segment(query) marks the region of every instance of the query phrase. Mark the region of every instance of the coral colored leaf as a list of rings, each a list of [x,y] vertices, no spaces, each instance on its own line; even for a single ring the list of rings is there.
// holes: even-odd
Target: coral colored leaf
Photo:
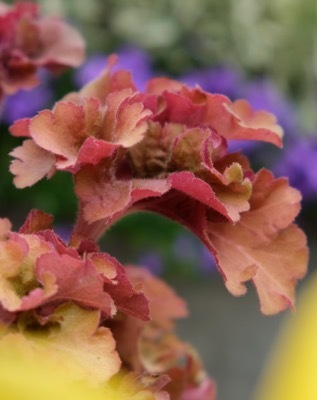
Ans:
[[[23,188],[31,186],[45,176],[50,177],[54,170],[55,156],[43,149],[39,147],[31,140],[24,141],[22,146],[16,148],[9,154],[17,159],[11,161],[10,169],[11,173],[15,175],[14,182],[15,186],[19,188]]]
[[[135,179],[132,181],[131,200],[131,205],[143,199],[150,198],[158,197],[169,191],[171,187],[170,183],[164,179]]]
[[[81,103],[82,98],[95,98],[99,100],[103,105],[106,100],[108,95],[113,92],[121,91],[126,89],[137,90],[132,80],[132,76],[129,71],[123,70],[116,71],[112,73],[111,69],[112,69],[116,62],[116,56],[112,54],[108,57],[107,66],[105,69],[98,77],[87,84],[77,93],[71,93],[65,97],[65,101],[72,101],[77,104]]]
[[[191,198],[201,202],[210,208],[218,212],[224,216],[229,219],[236,220],[237,217],[233,218],[234,214],[239,214],[234,212],[230,213],[229,211],[213,190],[207,183],[200,179],[195,177],[194,173],[188,172],[178,172],[170,175],[169,180],[171,183],[171,187],[187,195]],[[246,211],[249,206],[247,201],[249,196],[250,195],[246,194],[243,203],[241,211]]]
[[[80,170],[80,172],[75,176],[75,192],[84,204],[84,215],[87,221],[91,222],[105,218],[111,217],[116,213],[121,211],[127,207],[131,198],[131,193],[132,181],[121,181],[117,180],[111,181],[107,176],[103,176],[101,169],[88,166]]]
[[[47,229],[51,227],[53,222],[53,216],[49,214],[43,212],[39,210],[35,209],[31,210],[27,216],[26,220],[19,230],[20,233],[26,234],[35,233],[39,231]]]
[[[10,133],[14,136],[19,137],[30,137],[29,127],[31,118],[23,118],[14,122],[9,128]]]
[[[102,169],[98,167],[84,167],[75,177],[75,189],[76,193],[84,205],[84,215],[87,221],[92,222],[106,218],[111,219],[118,213],[124,213],[134,209],[146,209],[155,211],[181,222],[177,217],[178,213],[178,206],[173,207],[170,203],[170,196],[177,197],[179,202],[191,202],[193,207],[195,201],[204,204],[214,212],[217,212],[229,220],[236,221],[240,218],[240,213],[249,209],[249,199],[251,191],[251,185],[249,180],[244,178],[239,164],[233,164],[223,173],[223,180],[227,185],[215,185],[216,192],[204,181],[188,171],[171,173],[166,179],[144,179],[122,180],[111,179],[102,173]]]
[[[78,149],[79,150],[80,146],[89,135],[88,128],[94,128],[89,125],[89,119],[87,127],[86,125],[85,116],[83,107],[74,104],[69,102],[58,102],[52,111],[46,110],[42,111],[30,121],[30,133],[36,144],[42,148],[50,152],[63,157],[65,161],[59,163],[64,167],[72,165],[76,162]],[[98,114],[98,102],[91,99],[90,103],[94,103],[95,110],[93,112],[91,106],[89,109],[97,118]],[[95,119],[94,125],[98,124],[98,119]]]
[[[57,235],[56,235],[52,229],[47,229],[39,231],[38,230],[37,236],[41,238],[45,241],[50,244],[55,251],[60,254],[67,254],[74,258],[75,258],[79,259],[80,257],[78,253],[74,248],[67,246],[61,238]]]
[[[243,100],[236,100],[231,106],[227,105],[226,108],[232,113],[233,119],[232,129],[229,134],[224,136],[230,139],[260,140],[272,143],[279,147],[283,146],[282,145],[283,129],[277,123],[275,116],[272,114],[263,110],[253,111],[247,101]]]
[[[43,329],[29,330],[27,325],[23,326],[23,320],[19,323],[20,328],[25,335],[36,349],[44,351],[51,355],[54,359],[61,362],[64,366],[69,368],[71,374],[88,378],[97,383],[104,383],[115,374],[118,372],[121,363],[115,348],[115,342],[109,329],[103,327],[99,327],[100,317],[100,311],[85,310],[73,304],[64,304],[56,309],[55,313],[51,315],[48,323],[48,327],[44,326]],[[55,329],[57,325],[60,329]]]
[[[91,256],[91,260],[98,270],[104,277],[104,289],[113,299],[118,310],[145,321],[149,320],[149,312],[148,301],[141,287],[138,283],[134,288],[127,276],[127,273],[124,267],[114,258],[105,253],[96,253]],[[109,280],[109,265],[110,267],[110,274],[113,275],[113,266],[115,267],[116,275],[112,280]]]
[[[102,159],[111,157],[115,151],[119,146],[119,145],[107,142],[106,140],[97,139],[93,137],[88,137],[83,143],[83,144],[79,150],[77,160],[77,165],[90,164],[95,165],[99,163]]]
[[[175,80],[174,80],[167,78],[161,77],[159,78],[154,78],[148,81],[147,88],[147,92],[151,94],[159,94],[167,90],[172,91],[180,90],[183,86],[183,84]]]
[[[198,178],[191,172],[184,171],[171,174],[168,179],[171,189],[160,197],[144,199],[140,202],[135,204],[135,208],[149,210],[163,215],[187,227],[195,232],[202,232],[204,228],[202,228],[207,215],[212,220],[218,220],[220,219],[235,222],[240,219],[240,213],[249,209],[249,200],[251,189],[250,181],[235,173],[225,178],[228,186],[222,185],[214,185],[216,192],[204,181]]]
[[[162,124],[168,122],[172,122],[181,124],[185,124],[188,128],[192,128],[204,126],[212,129],[225,138],[231,140],[241,139],[266,141],[281,147],[283,131],[272,114],[264,111],[253,111],[249,104],[243,100],[239,100],[233,103],[225,96],[218,94],[212,94],[205,92],[199,88],[190,89],[183,85],[175,81],[157,79],[150,82],[148,88],[148,92],[151,96],[148,97],[145,102],[154,113],[154,120],[158,121]],[[153,98],[153,94],[160,96],[155,102]]]
[[[167,285],[164,281],[154,276],[147,270],[145,268],[128,266],[126,269],[128,278],[135,284],[142,284],[145,295],[149,302],[151,320],[157,324],[165,328],[170,328],[173,326],[172,322],[174,319],[188,317],[188,310],[185,301],[178,296],[172,288]]]
[[[248,211],[250,207],[249,202],[250,197],[252,192],[252,185],[249,179],[247,178],[244,179],[243,171],[239,163],[234,162],[228,167],[224,171],[221,179],[224,184],[220,185],[215,184],[214,188],[216,196],[226,209],[228,214],[233,222],[237,222],[240,218],[240,214],[243,212]]]
[[[231,293],[238,295],[244,294],[246,290],[245,282],[249,280],[253,281],[260,297],[261,309],[266,315],[276,313],[288,306],[294,307],[294,289],[296,281],[305,275],[307,264],[307,252],[305,236],[301,230],[291,224],[301,208],[299,204],[301,197],[298,191],[288,186],[287,179],[275,179],[269,171],[263,170],[256,174],[252,179],[253,191],[250,200],[250,180],[246,187],[247,191],[234,182],[236,173],[234,165],[227,170],[227,180],[233,179],[234,187],[227,191],[225,186],[216,188],[217,196],[217,202],[222,203],[227,212],[236,222],[232,225],[224,213],[212,203],[216,197],[210,197],[211,204],[207,207],[204,186],[202,192],[195,191],[195,186],[188,181],[186,186],[186,172],[180,173],[184,175],[184,179],[180,181],[181,186],[169,191],[161,197],[143,199],[134,206],[140,209],[154,211],[180,223],[195,233],[206,245],[215,256],[226,285]],[[187,188],[193,191],[194,195],[185,196],[181,191],[187,194]],[[244,213],[243,207],[251,208]]]
[[[215,255],[220,268],[224,276],[225,283],[230,292],[237,296],[246,292],[245,282],[252,279],[260,299],[262,312],[266,314],[274,314],[288,307],[294,308],[294,287],[297,280],[303,277],[306,271],[308,252],[304,233],[292,223],[300,208],[299,204],[301,197],[298,191],[288,186],[287,179],[274,179],[270,172],[263,170],[257,174],[253,183],[253,193],[251,199],[251,207],[250,211],[242,215],[241,220],[234,225],[221,222],[207,222],[205,237],[200,236]]]
[[[97,272],[90,261],[85,261],[76,259],[66,254],[60,255],[52,252],[44,254],[38,258],[36,268],[36,274],[40,283],[45,275],[50,275],[54,277],[54,281],[57,287],[55,295],[49,298],[49,302],[57,303],[73,301],[84,307],[99,309],[108,316],[112,316],[115,312],[113,301],[103,288],[103,282],[102,278]]]
[[[12,133],[19,136],[27,130],[26,134],[31,137],[33,141],[25,141],[22,147],[16,149],[10,154],[19,159],[12,162],[11,171],[17,176],[15,180],[21,187],[32,184],[51,171],[45,171],[46,164],[52,162],[56,169],[67,170],[72,173],[76,173],[82,165],[89,164],[95,165],[114,156],[117,149],[130,147],[142,140],[147,128],[146,120],[152,112],[145,109],[142,100],[142,95],[129,89],[109,94],[104,105],[96,98],[82,98],[78,95],[78,102],[64,101],[58,102],[52,110],[44,110],[31,119],[15,123],[11,128]],[[41,160],[44,165],[38,165]],[[44,160],[40,159],[41,153]],[[37,159],[36,165],[33,158]]]
[[[143,121],[152,113],[148,110],[145,110],[142,101],[142,97],[137,93],[134,94],[131,89],[127,89],[109,94],[106,100],[106,107],[107,107],[103,124],[103,136],[112,142],[117,143],[128,148],[142,140],[144,134],[147,128],[147,124]]]

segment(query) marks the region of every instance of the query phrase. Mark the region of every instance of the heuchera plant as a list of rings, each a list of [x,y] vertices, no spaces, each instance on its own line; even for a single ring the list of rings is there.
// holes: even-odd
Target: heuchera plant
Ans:
[[[208,93],[198,87],[190,88],[179,82],[164,78],[150,79],[144,92],[136,91],[130,72],[123,70],[112,71],[117,59],[113,56],[102,74],[75,93],[71,93],[55,104],[52,110],[43,110],[34,117],[18,120],[9,128],[13,136],[26,137],[22,145],[10,152],[14,159],[10,167],[16,187],[23,188],[34,184],[45,177],[50,178],[57,170],[73,174],[75,192],[78,198],[78,217],[69,243],[65,243],[52,229],[52,217],[38,210],[32,210],[18,232],[13,232],[9,221],[4,217],[0,222],[0,335],[3,341],[10,339],[34,352],[45,352],[53,359],[69,367],[78,379],[83,374],[94,382],[107,386],[117,376],[119,388],[129,376],[138,383],[136,392],[127,394],[129,399],[212,400],[216,398],[215,384],[209,379],[195,350],[174,334],[174,321],[187,315],[186,304],[162,280],[151,275],[149,271],[132,266],[122,266],[119,261],[99,249],[97,241],[111,225],[128,214],[142,210],[155,212],[180,223],[197,235],[214,256],[227,288],[234,296],[246,293],[246,282],[252,281],[258,293],[263,314],[274,314],[288,307],[294,308],[294,289],[297,280],[305,275],[308,255],[305,235],[293,222],[300,209],[300,193],[289,186],[286,179],[275,179],[269,170],[253,171],[244,154],[228,152],[228,141],[242,139],[266,141],[278,146],[282,146],[282,131],[272,114],[262,111],[254,112],[245,100],[233,101],[223,95]],[[8,27],[1,34],[1,58],[3,66],[0,75],[3,95],[11,92],[9,82],[14,82],[14,88],[26,87],[24,69],[18,74],[5,54],[15,55],[17,35],[27,22],[41,39],[42,32],[52,28],[52,20],[35,17],[35,6],[28,4],[8,8],[1,4],[2,19]],[[38,66],[74,65],[54,51],[54,59],[46,55],[51,53],[44,39],[36,58],[30,57],[29,47],[19,46],[19,60],[34,68]],[[68,46],[79,51],[79,36],[59,21],[54,20],[57,41],[63,38],[63,50]]]

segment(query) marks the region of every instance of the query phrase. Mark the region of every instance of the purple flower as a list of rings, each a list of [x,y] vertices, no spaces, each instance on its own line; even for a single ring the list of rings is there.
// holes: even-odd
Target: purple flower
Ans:
[[[205,246],[201,245],[200,248],[200,259],[201,261],[199,265],[201,270],[204,274],[216,273],[218,271],[214,257],[212,256],[210,252]]]
[[[198,256],[197,245],[195,239],[190,236],[185,234],[182,234],[177,237],[172,245],[172,249],[174,254],[178,260],[182,261],[193,262],[197,261]]]
[[[291,185],[300,190],[306,199],[312,198],[317,196],[317,139],[316,138],[305,137],[307,138],[298,138],[291,140],[285,148],[282,158],[272,167],[277,176],[286,176],[289,178]]]
[[[198,267],[201,272],[205,275],[216,271],[216,265],[214,259],[206,247],[199,242],[196,238],[185,234],[183,234],[178,236],[173,244],[173,252],[179,261],[183,262],[190,263]]]
[[[138,265],[147,267],[153,274],[158,276],[162,274],[163,270],[163,262],[161,257],[158,253],[153,251],[151,251],[144,253],[137,261]]]
[[[194,86],[197,84],[207,91],[213,93],[220,93],[225,95],[232,99],[239,98],[243,87],[242,79],[240,73],[236,70],[232,68],[225,66],[219,66],[210,69],[194,70],[180,77],[180,80],[190,86]]]
[[[20,90],[13,95],[9,96],[4,100],[4,105],[0,120],[9,125],[21,118],[32,117],[39,111],[45,108],[49,108],[53,100],[53,94],[51,89],[49,86],[48,81],[45,75],[43,80],[42,78],[42,85],[30,90]]]
[[[54,229],[56,233],[64,242],[68,243],[68,242],[70,239],[72,232],[72,227],[71,225],[63,224],[59,224]]]
[[[117,70],[122,68],[131,71],[135,85],[140,90],[144,90],[147,80],[151,78],[153,74],[152,73],[150,58],[144,51],[138,48],[130,46],[126,46],[117,52],[118,56],[118,61],[113,70]],[[98,76],[106,66],[107,60],[107,56],[99,54],[95,54],[89,58],[87,62],[76,72],[74,79],[77,87],[82,87],[82,86]]]

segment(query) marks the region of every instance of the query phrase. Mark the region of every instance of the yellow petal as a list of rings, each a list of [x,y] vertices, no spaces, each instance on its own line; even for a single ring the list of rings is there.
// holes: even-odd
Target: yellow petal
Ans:
[[[317,400],[317,381],[316,377],[317,369],[317,275],[315,274],[302,294],[302,297],[296,312],[287,322],[282,331],[279,337],[273,354],[254,397],[255,400],[297,400],[301,399],[306,400]]]

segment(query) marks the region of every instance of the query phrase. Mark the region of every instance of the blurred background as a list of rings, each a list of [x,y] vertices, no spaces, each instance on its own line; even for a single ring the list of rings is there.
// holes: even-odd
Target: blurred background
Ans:
[[[42,86],[30,91],[21,91],[10,97],[2,107],[0,121],[1,158],[0,215],[10,217],[17,229],[31,208],[38,208],[55,215],[55,226],[66,239],[76,216],[76,200],[73,194],[71,177],[66,174],[56,174],[50,181],[40,182],[34,187],[21,191],[14,188],[8,171],[9,159],[8,153],[19,143],[19,139],[10,137],[6,129],[15,119],[32,115],[44,108],[49,108],[67,92],[78,89],[103,69],[108,55],[113,52],[119,55],[118,66],[132,70],[137,87],[143,89],[147,79],[153,76],[164,75],[179,79],[190,85],[199,84],[203,89],[224,94],[233,99],[246,98],[255,109],[265,109],[274,113],[285,132],[283,149],[276,149],[267,144],[240,142],[234,144],[234,149],[241,149],[248,154],[255,170],[265,166],[273,170],[276,176],[285,176],[303,193],[303,207],[298,222],[308,235],[312,250],[310,271],[314,269],[315,232],[317,223],[317,8],[315,0],[163,0],[158,1],[134,0],[39,0],[42,13],[63,16],[82,33],[87,43],[87,61],[78,71],[69,71],[58,78],[42,73]],[[251,287],[248,295],[241,299],[232,298],[226,291],[215,269],[213,259],[193,236],[172,222],[147,214],[129,216],[112,228],[102,240],[102,247],[123,262],[135,263],[148,266],[153,272],[169,280],[188,301],[193,316],[180,324],[181,335],[196,345],[202,355],[209,373],[218,381],[220,400],[244,400],[250,397],[281,321],[288,313],[272,318],[260,316],[257,301]]]

